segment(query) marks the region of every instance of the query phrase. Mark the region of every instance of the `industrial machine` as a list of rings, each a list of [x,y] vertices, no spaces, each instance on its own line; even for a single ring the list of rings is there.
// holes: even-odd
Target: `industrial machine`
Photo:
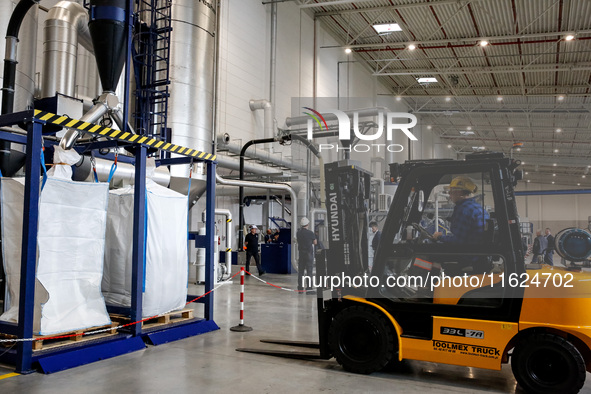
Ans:
[[[287,353],[290,357],[327,359],[333,356],[347,371],[368,374],[407,359],[499,370],[509,360],[518,384],[530,393],[577,393],[583,385],[587,370],[591,370],[591,329],[589,273],[541,265],[525,265],[513,187],[521,178],[518,162],[499,153],[484,152],[468,155],[465,160],[420,160],[391,165],[391,176],[398,179],[399,184],[385,223],[371,273],[365,273],[362,230],[355,239],[355,225],[364,223],[366,199],[364,192],[365,172],[350,163],[332,164],[326,169],[327,211],[330,250],[327,254],[327,276],[315,278],[314,284],[318,289],[319,343],[309,345],[320,349],[320,353]],[[472,198],[482,209],[473,218],[482,230],[476,243],[443,237],[439,242],[420,223],[429,213],[435,195],[448,186],[459,175],[470,179]]]
[[[205,191],[205,234],[190,234],[189,239],[205,250],[205,292],[211,292],[214,282],[216,156],[211,150],[216,15],[215,5],[206,2],[141,0],[86,0],[82,2],[60,1],[49,10],[45,18],[45,27],[41,100],[34,100],[35,43],[37,39],[37,0],[2,1],[0,25],[8,24],[5,59],[0,120],[0,174],[8,181],[24,166],[24,180],[18,202],[25,209],[14,228],[23,232],[3,230],[4,236],[10,234],[17,240],[10,244],[3,240],[5,249],[12,251],[10,267],[10,307],[18,307],[18,311],[0,322],[0,337],[10,346],[0,353],[0,362],[15,365],[16,372],[24,374],[37,370],[50,373],[142,349],[149,343],[155,345],[219,329],[213,320],[213,294],[202,297],[183,294],[178,301],[183,306],[187,301],[204,303],[204,317],[194,317],[190,310],[176,323],[148,327],[143,318],[152,315],[146,297],[149,254],[149,189],[146,164],[149,156],[153,156],[156,166],[172,169],[155,172],[166,173],[163,186],[189,194],[189,204],[182,200],[177,211],[185,213]],[[121,241],[123,232],[130,239],[122,242],[131,252],[120,261],[131,264],[125,274],[119,276],[131,301],[123,305],[109,304],[112,321],[132,322],[99,337],[84,334],[84,339],[69,343],[63,337],[82,339],[82,334],[73,331],[95,328],[86,318],[74,328],[49,330],[46,336],[35,330],[36,302],[43,299],[38,282],[42,252],[38,238],[48,234],[41,225],[49,223],[40,208],[41,168],[51,156],[48,151],[59,148],[75,151],[84,156],[77,165],[73,181],[92,180],[105,182],[104,163],[111,161],[120,165],[112,185],[133,184],[129,207],[129,230],[112,232]],[[169,231],[181,244],[174,250],[184,250],[186,243],[185,220],[177,220],[180,237]],[[96,62],[77,61],[78,43],[94,53]],[[101,91],[89,88],[96,84],[87,71],[87,67],[100,76]],[[185,269],[171,277],[183,283],[172,287],[186,289]],[[73,164],[58,159],[52,163],[54,168],[69,167]],[[106,230],[92,231],[90,223],[79,220],[89,232],[104,234]],[[77,278],[86,278],[87,271],[76,266]],[[164,255],[169,263],[171,253],[155,254],[159,263]],[[164,276],[155,276],[154,284],[165,284]],[[90,105],[87,99],[74,98],[80,94],[94,97]],[[92,248],[102,257],[98,241]],[[77,284],[85,281],[100,285],[101,281],[82,279]],[[63,191],[64,201],[72,196]],[[81,290],[81,295],[98,292]],[[172,204],[166,204],[167,211],[172,212]],[[162,178],[156,175],[152,178],[158,183]],[[162,285],[157,302],[162,300]],[[68,305],[59,311],[72,310]],[[87,199],[87,208],[93,204]]]

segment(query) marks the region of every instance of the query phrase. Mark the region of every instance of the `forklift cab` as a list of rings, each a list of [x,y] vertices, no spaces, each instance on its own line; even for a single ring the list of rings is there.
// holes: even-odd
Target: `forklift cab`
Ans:
[[[441,316],[508,321],[518,321],[523,289],[499,286],[502,275],[525,273],[524,258],[521,250],[519,226],[513,193],[514,171],[518,164],[498,154],[477,154],[468,156],[465,161],[438,160],[414,161],[392,166],[391,173],[398,176],[400,182],[382,232],[382,238],[374,260],[372,276],[379,278],[379,286],[367,287],[365,299],[369,299],[391,312],[405,335],[421,338],[432,338],[434,327],[433,316]],[[459,178],[469,181],[470,189],[463,192],[461,198],[453,198],[456,193],[449,188],[453,180]]]
[[[507,318],[511,315],[512,299],[519,298],[519,294],[509,294],[511,289],[493,285],[500,280],[500,273],[525,273],[523,256],[520,250],[519,226],[513,194],[514,170],[517,164],[497,155],[480,155],[470,156],[463,162],[445,160],[408,162],[392,170],[401,174],[401,181],[382,234],[382,239],[374,263],[372,275],[379,276],[380,288],[369,288],[367,294],[369,298],[383,298],[396,303],[417,303],[439,305],[470,306],[485,306],[497,309],[496,313]],[[463,188],[450,188],[459,179],[463,181]],[[458,314],[450,307],[448,313],[453,315]],[[481,314],[473,310],[469,316]],[[489,315],[492,311],[486,310],[484,314]]]

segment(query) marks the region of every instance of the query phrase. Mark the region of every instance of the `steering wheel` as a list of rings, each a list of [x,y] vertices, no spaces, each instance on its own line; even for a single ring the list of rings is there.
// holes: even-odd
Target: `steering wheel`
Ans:
[[[419,231],[420,235],[421,235],[422,239],[427,239],[433,242],[436,242],[436,238],[433,237],[425,228],[420,225],[416,223],[413,223],[411,224],[415,230]]]

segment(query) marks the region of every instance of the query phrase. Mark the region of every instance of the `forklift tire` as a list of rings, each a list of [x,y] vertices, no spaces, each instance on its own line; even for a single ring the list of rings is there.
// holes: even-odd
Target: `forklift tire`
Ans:
[[[391,361],[395,354],[395,334],[392,325],[383,314],[376,310],[363,306],[353,306],[343,310],[336,315],[329,329],[329,346],[338,363],[346,370],[353,373],[368,374],[381,370]]]
[[[547,333],[537,333],[529,336],[517,344],[511,358],[511,367],[516,380],[526,392],[537,393],[578,393],[584,384],[586,376],[586,368],[584,359],[576,347],[563,337]]]

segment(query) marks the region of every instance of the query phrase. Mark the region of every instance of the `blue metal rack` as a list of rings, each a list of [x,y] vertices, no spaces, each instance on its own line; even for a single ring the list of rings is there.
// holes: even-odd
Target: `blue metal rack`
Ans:
[[[205,305],[204,318],[143,331],[141,324],[132,325],[131,332],[61,348],[33,353],[32,342],[18,342],[16,346],[0,355],[0,361],[15,365],[17,373],[31,373],[37,368],[46,373],[50,373],[127,353],[145,348],[145,342],[156,345],[211,331],[219,328],[213,320],[213,293],[198,300]],[[0,333],[15,335],[19,338],[33,338],[33,319],[38,222],[38,216],[40,177],[40,154],[43,144],[43,127],[46,122],[34,117],[34,111],[25,111],[8,115],[0,116],[0,127],[25,124],[27,128],[27,136],[0,131],[0,139],[26,145],[27,154],[24,205],[21,275],[18,324],[4,322],[0,322]],[[142,300],[143,262],[145,251],[144,238],[146,146],[136,145],[134,162],[135,166],[134,224],[132,274],[132,299],[129,314],[132,321],[140,321],[142,317]],[[211,291],[214,281],[213,265],[214,253],[215,170],[216,165],[215,161],[206,161],[207,167],[206,211],[207,235],[197,236],[195,240],[197,246],[206,249],[206,269],[205,292]],[[169,165],[187,163],[191,158],[178,158],[159,161],[161,165]],[[86,150],[97,148],[91,144]],[[100,146],[105,147],[106,143],[101,141]]]

